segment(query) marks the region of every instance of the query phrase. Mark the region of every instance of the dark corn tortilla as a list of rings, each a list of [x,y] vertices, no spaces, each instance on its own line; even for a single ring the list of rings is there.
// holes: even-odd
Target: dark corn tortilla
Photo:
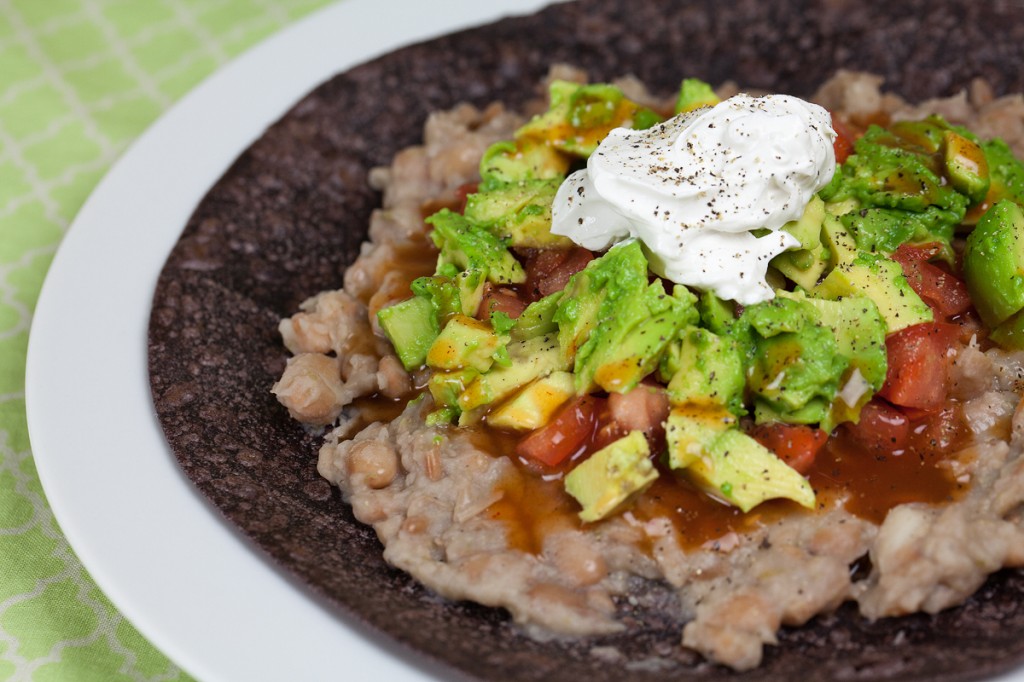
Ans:
[[[582,0],[406,48],[340,74],[302,100],[236,161],[196,209],[159,278],[149,329],[149,365],[154,403],[167,438],[187,477],[257,548],[349,619],[389,638],[448,678],[503,680],[804,680],[968,680],[996,674],[1024,658],[1024,572],[997,573],[965,606],[945,612],[867,623],[851,606],[780,634],[780,647],[767,647],[762,668],[741,675],[706,663],[681,647],[671,591],[637,582],[643,608],[622,604],[627,634],[581,641],[540,643],[518,633],[503,611],[440,600],[383,562],[374,531],[355,522],[335,490],[315,470],[319,438],[304,432],[268,392],[287,360],[276,325],[312,293],[339,287],[345,266],[354,259],[378,197],[366,184],[369,168],[388,163],[397,150],[418,142],[426,114],[466,100],[480,106],[499,99],[514,109],[537,94],[532,87],[555,61],[585,67],[594,81],[633,73],[658,94],[670,94],[685,75],[716,83],[731,79],[753,88],[806,96],[840,67],[884,74],[888,87],[912,101],[954,93],[976,77],[987,78],[998,94],[1024,91],[1024,6],[975,0],[890,2],[833,0],[711,1]],[[624,657],[611,660],[591,652],[593,647],[616,647]]]

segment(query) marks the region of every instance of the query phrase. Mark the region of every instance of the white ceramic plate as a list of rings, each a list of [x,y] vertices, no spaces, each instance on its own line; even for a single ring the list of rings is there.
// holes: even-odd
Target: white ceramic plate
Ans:
[[[242,150],[304,94],[336,72],[408,43],[513,14],[535,11],[548,0],[437,0],[432,3],[407,3],[400,0],[346,0],[313,15],[268,40],[204,82],[144,134],[99,185],[76,219],[52,266],[37,307],[28,356],[27,403],[34,456],[51,505],[72,546],[104,592],[147,637],[186,670],[204,682],[274,680],[369,679],[408,682],[442,678],[446,672],[387,640],[369,635],[326,608],[263,558],[199,495],[178,469],[152,411],[146,365],[146,336],[151,296],[163,262],[196,204]],[[1024,682],[1024,671],[1002,678]]]
[[[146,367],[146,335],[151,298],[161,266],[196,204],[242,150],[309,90],[339,71],[403,45],[512,14],[533,12],[550,0],[439,0],[417,3],[394,0],[346,0],[312,15],[271,38],[203,82],[145,133],[106,176],[81,211],[57,253],[38,303],[28,353],[27,405],[34,456],[52,508],[66,536],[100,587],[145,636],[186,670],[202,681],[311,680],[330,679],[415,681],[439,678],[445,673],[403,649],[350,626],[262,558],[193,488],[176,466],[152,410]]]

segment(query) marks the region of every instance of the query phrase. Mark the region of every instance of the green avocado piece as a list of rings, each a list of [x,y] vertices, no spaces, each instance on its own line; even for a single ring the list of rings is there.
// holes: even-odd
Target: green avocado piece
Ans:
[[[555,80],[550,84],[549,91],[550,102],[548,111],[535,117],[515,132],[516,141],[533,140],[544,142],[565,153],[587,158],[614,127],[645,129],[661,120],[654,112],[627,99],[619,88],[606,84],[582,85],[565,81]]]
[[[410,371],[419,368],[425,362],[428,351],[440,331],[434,307],[429,300],[416,296],[406,300],[379,310],[377,316],[381,328],[394,347],[396,354],[406,370]]]
[[[860,410],[883,385],[887,374],[886,323],[874,302],[866,296],[848,296],[836,301],[811,298],[802,293],[778,292],[778,295],[799,298],[818,309],[821,324],[831,329],[836,340],[838,353],[848,359],[849,364],[842,378],[835,398],[828,407],[828,414],[821,422],[821,428],[830,432],[834,426],[844,422],[856,422],[859,418]],[[765,420],[758,416],[759,423]],[[800,423],[815,423],[811,420]]]
[[[565,478],[565,489],[583,507],[578,516],[585,522],[594,522],[608,517],[621,510],[636,496],[652,484],[659,476],[650,459],[649,445],[642,431],[633,431],[594,453],[575,467]]]
[[[439,326],[443,326],[452,315],[461,314],[471,316],[475,315],[482,299],[484,286],[486,282],[486,272],[481,270],[468,270],[457,273],[453,278],[439,275],[417,278],[409,285],[413,294],[429,300],[434,307]]]
[[[830,252],[822,242],[822,227],[826,214],[825,203],[816,195],[809,203],[800,219],[784,224],[781,229],[788,232],[800,240],[801,248],[786,251],[773,258],[770,264],[789,279],[805,289],[814,286],[830,264]]]
[[[1005,199],[998,202],[982,216],[977,225],[967,238],[963,258],[963,275],[974,305],[985,324],[993,329],[1024,308],[1024,215],[1019,205]]]
[[[713,107],[721,101],[709,84],[699,79],[693,78],[687,78],[682,81],[675,105],[674,110],[676,114],[688,112],[703,107]]]
[[[1002,199],[1009,199],[1019,204],[1024,204],[1024,163],[1017,159],[1010,148],[1003,140],[996,138],[981,143],[989,170],[990,178],[990,187],[986,199],[986,203],[993,205]]]
[[[815,508],[816,498],[809,482],[769,450],[741,431],[723,413],[694,416],[693,410],[675,410],[670,414],[666,428],[670,467],[683,473],[703,491],[746,512],[769,499],[785,498],[811,509]]]
[[[841,216],[840,220],[854,237],[858,250],[873,253],[890,254],[904,243],[939,243],[945,246],[947,260],[951,255],[950,241],[953,234],[953,225],[943,221],[941,209],[930,206],[920,212],[913,212],[881,207],[864,208]]]
[[[830,250],[823,244],[819,243],[816,247],[809,249],[802,249],[784,252],[773,258],[770,264],[788,279],[804,289],[809,289],[815,286],[829,267],[830,261]]]
[[[428,389],[434,401],[435,411],[428,415],[428,425],[450,424],[462,412],[458,405],[458,398],[472,380],[478,376],[479,372],[473,369],[463,369],[451,371],[436,371],[432,373],[428,381]]]
[[[704,328],[691,326],[681,332],[672,352],[674,366],[667,387],[670,403],[674,405],[691,404],[726,408],[735,415],[745,414],[743,403],[745,376],[743,357],[735,340],[728,336],[719,336]]]
[[[727,333],[736,319],[736,307],[734,302],[722,299],[715,295],[713,291],[709,289],[700,293],[697,305],[700,323],[712,332],[721,335]]]
[[[528,431],[540,428],[547,424],[558,410],[567,400],[575,395],[574,379],[572,373],[567,371],[556,371],[529,384],[512,398],[488,414],[487,421],[490,426],[521,431]]]
[[[515,181],[499,184],[493,183],[484,191],[468,195],[464,215],[468,220],[486,228],[512,247],[543,248],[568,248],[574,244],[566,237],[552,234],[550,230],[552,217],[551,206],[561,183],[560,178]]]
[[[563,292],[559,291],[548,295],[528,305],[516,320],[510,332],[511,338],[516,341],[521,341],[538,336],[558,332],[558,326],[553,319]]]
[[[565,361],[581,366],[585,361],[585,355],[595,344],[585,348],[593,330],[604,320],[624,312],[629,312],[626,303],[641,297],[648,285],[648,265],[638,241],[616,244],[600,257],[593,260],[581,271],[574,274],[567,283],[552,319],[558,325],[558,338]],[[578,358],[578,353],[583,353],[584,357]]]
[[[518,141],[504,140],[493,144],[485,151],[480,164],[480,191],[488,191],[493,187],[523,181],[537,181],[556,180],[561,182],[569,167],[569,158],[551,146],[542,142],[526,139]]]
[[[833,400],[849,362],[841,353],[832,330],[820,322],[820,314],[812,304],[794,297],[777,296],[772,300],[747,307],[734,328],[734,333],[746,358],[746,385],[753,398],[767,403],[786,421],[796,421],[786,418],[787,414],[800,412],[802,421],[810,405],[828,405]]]
[[[874,301],[886,324],[888,334],[916,324],[933,321],[932,310],[909,285],[899,264],[889,258],[879,255],[862,252],[851,261],[840,263],[828,274],[824,280],[808,292],[814,297],[835,300],[850,296],[864,295]]]
[[[803,213],[799,219],[787,222],[780,229],[789,233],[800,241],[800,249],[810,250],[820,245],[822,224],[826,214],[824,202],[818,197],[814,196],[805,208]]]
[[[672,469],[679,470],[687,468],[703,455],[705,445],[711,443],[722,433],[738,425],[737,417],[722,406],[711,404],[674,405],[665,424],[666,431],[667,461]]]
[[[984,152],[977,143],[951,130],[944,133],[943,146],[943,158],[947,175],[953,187],[959,192],[969,197],[972,203],[981,202],[987,195],[990,184],[989,170]]]
[[[838,216],[827,212],[822,224],[822,242],[828,248],[830,255],[830,265],[835,265],[853,260],[858,255],[857,245],[852,233],[841,221]]]
[[[458,397],[458,407],[465,413],[486,405],[496,404],[509,397],[523,386],[554,371],[567,370],[569,365],[564,361],[556,339],[553,335],[545,335],[518,342],[509,343],[507,349],[510,362],[507,366],[495,365],[488,371],[475,378]]]
[[[935,154],[939,152],[944,142],[944,136],[948,129],[948,124],[938,119],[928,119],[917,121],[900,121],[889,126],[889,131],[902,141],[894,143],[890,146],[900,146],[924,154]]]
[[[494,363],[496,357],[505,346],[508,337],[503,338],[494,332],[488,323],[460,314],[452,317],[440,332],[431,345],[426,356],[426,364],[430,367],[444,370],[473,369],[479,372],[486,372]]]
[[[656,280],[635,293],[616,296],[617,310],[602,304],[597,323],[577,354],[574,369],[578,394],[585,394],[597,387],[609,392],[626,393],[633,389],[642,379],[656,369],[663,354],[680,329],[695,322],[699,318],[695,307],[696,297],[683,286],[676,286],[671,296],[665,293],[661,280]]]
[[[487,281],[498,284],[523,283],[526,278],[525,272],[514,256],[500,239],[483,227],[475,224],[462,215],[445,208],[425,219],[433,228],[431,238],[440,250],[438,262],[438,274],[446,274],[449,267],[454,267],[456,271],[479,270],[486,272]]]
[[[990,333],[988,338],[1001,347],[1008,350],[1024,350],[1024,312],[1018,312],[1000,324],[994,329]]]

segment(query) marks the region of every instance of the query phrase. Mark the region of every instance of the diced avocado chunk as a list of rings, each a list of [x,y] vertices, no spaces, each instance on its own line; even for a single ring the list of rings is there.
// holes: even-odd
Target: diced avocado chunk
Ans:
[[[808,481],[769,450],[736,428],[729,428],[704,442],[697,457],[687,456],[691,461],[683,470],[690,480],[708,494],[735,506],[745,513],[767,500],[781,498],[791,500],[807,508],[814,509],[816,502],[815,494]]]
[[[394,347],[396,354],[406,370],[410,371],[423,365],[426,359],[427,353],[440,331],[434,307],[427,299],[415,296],[406,300],[379,310],[377,316],[381,328]]]
[[[652,484],[659,476],[651,461],[649,447],[642,431],[631,431],[628,435],[615,441],[593,454],[574,468],[565,478],[565,490],[578,501],[582,508],[579,517],[585,522],[594,522],[608,517],[623,508],[636,496]]]
[[[800,240],[800,249],[809,250],[821,245],[821,229],[826,214],[824,202],[818,197],[814,196],[805,208],[803,213],[799,219],[787,222],[780,228]]]
[[[703,107],[715,106],[721,101],[709,84],[699,79],[693,78],[687,78],[682,81],[675,105],[675,114],[688,112]]]
[[[864,295],[873,300],[886,323],[888,333],[892,333],[913,325],[934,320],[932,310],[909,285],[899,264],[888,258],[875,254],[861,253],[851,261],[838,264],[821,283],[810,291],[811,296],[833,300],[849,296]]]
[[[857,244],[849,229],[833,214],[827,213],[823,220],[822,227],[822,242],[828,248],[830,255],[830,265],[835,265],[853,260],[857,255]]]
[[[495,358],[506,342],[488,324],[467,316],[459,314],[451,318],[436,338],[430,347],[426,357],[426,364],[433,368],[445,370],[470,369],[485,372],[494,364]]]
[[[553,318],[559,329],[559,341],[565,361],[573,363],[578,393],[588,393],[597,385],[609,391],[626,392],[657,367],[661,355],[679,328],[697,322],[696,297],[684,287],[676,287],[671,295],[665,292],[659,279],[648,285],[648,265],[639,242],[632,241],[615,246],[570,278]]]
[[[486,405],[497,403],[509,397],[523,386],[554,371],[567,370],[568,366],[562,357],[556,339],[550,335],[546,335],[507,345],[510,362],[508,366],[495,366],[489,371],[475,378],[458,398],[458,406],[464,413]]]
[[[953,256],[949,245],[953,229],[953,224],[937,226],[937,218],[941,209],[931,206],[920,212],[914,212],[882,207],[863,208],[839,217],[841,221],[855,237],[857,248],[861,251],[884,254],[890,254],[904,243],[938,243],[944,246],[944,255],[948,261]]]
[[[803,249],[784,252],[773,259],[771,265],[788,279],[804,289],[809,289],[816,286],[830,265],[830,252],[824,244],[820,244],[812,249]]]
[[[613,128],[625,126],[637,129],[647,128],[661,120],[654,112],[625,98],[621,90],[612,85],[604,84],[581,85],[576,83],[554,80],[549,87],[550,103],[548,111],[535,117],[515,133],[517,142],[530,139],[543,141],[564,152],[587,158]]]
[[[510,332],[512,339],[516,341],[521,341],[543,335],[557,333],[558,326],[553,319],[563,293],[559,291],[548,295],[528,305],[516,320],[514,325]]]
[[[438,275],[417,278],[411,283],[410,288],[414,295],[427,299],[434,307],[439,326],[441,326],[452,316],[460,313],[471,316],[475,314],[482,299],[484,286],[486,282],[486,273],[481,270],[468,270],[457,273],[453,278]]]
[[[581,271],[574,274],[567,283],[552,319],[558,327],[558,340],[566,361],[571,363],[604,314],[613,314],[618,307],[618,301],[639,293],[647,286],[647,262],[637,241],[615,245],[603,255],[593,260]]]
[[[443,274],[447,266],[453,266],[457,271],[478,270],[485,271],[488,281],[496,284],[523,283],[526,277],[521,265],[500,239],[484,228],[473,223],[464,216],[445,208],[425,220],[434,227],[431,237],[440,250],[438,265],[438,274]]]
[[[771,265],[789,279],[805,289],[814,286],[830,264],[830,252],[822,242],[822,225],[826,215],[825,203],[815,195],[809,203],[801,217],[795,221],[790,221],[781,228],[800,240],[801,248],[783,252],[772,260]]]
[[[572,373],[565,371],[556,371],[547,376],[536,380],[524,388],[514,397],[490,413],[487,417],[488,424],[495,427],[523,431],[535,430],[547,424],[561,406],[571,397],[575,395],[574,379]]]
[[[701,324],[714,333],[721,335],[727,333],[736,319],[736,310],[735,303],[718,297],[711,289],[700,292],[697,307]]]
[[[1024,312],[1018,312],[1003,322],[989,333],[989,339],[1005,349],[1012,350],[1024,350]]]
[[[569,158],[543,141],[527,140],[517,141],[500,141],[493,144],[485,151],[480,164],[481,190],[486,191],[495,186],[522,181],[541,180],[561,180],[569,168]]]
[[[993,205],[1001,199],[1009,199],[1019,204],[1024,204],[1024,163],[1015,157],[1012,150],[1003,140],[997,138],[986,141],[981,144],[990,173],[990,186],[986,202]]]
[[[736,417],[722,406],[708,405],[678,405],[673,407],[666,422],[666,440],[668,451],[668,461],[670,468],[678,470],[685,469],[702,456],[705,445],[711,442],[724,432],[737,426],[738,422]]]
[[[849,362],[840,352],[832,329],[820,323],[820,315],[814,306],[800,298],[778,295],[772,300],[747,307],[737,323],[735,334],[745,351],[747,368],[746,384],[755,400],[766,403],[787,422],[821,421],[825,416],[825,410],[834,398]],[[822,406],[816,414],[807,413],[814,406]]]
[[[820,314],[820,323],[831,329],[836,340],[838,352],[850,361],[842,378],[835,398],[830,405],[828,414],[820,425],[827,432],[840,423],[850,421],[855,422],[859,419],[860,410],[883,385],[887,374],[886,324],[874,302],[866,296],[848,296],[837,301],[809,298],[801,294],[790,294],[779,291],[780,296],[798,297],[814,306]]]
[[[969,197],[972,203],[978,203],[984,199],[988,191],[990,183],[988,164],[981,147],[973,141],[951,130],[944,133],[943,157],[947,174],[953,187],[959,192]]]
[[[690,406],[675,407],[669,415],[666,426],[669,467],[682,472],[696,485],[710,495],[727,502],[746,512],[765,501],[777,498],[789,499],[811,509],[815,504],[815,495],[808,481],[767,449],[739,430],[734,416],[721,408],[704,409]]]
[[[698,314],[695,307],[696,297],[684,287],[676,286],[671,296],[665,293],[661,280],[655,280],[637,295],[620,299],[621,307],[617,315],[603,314],[578,354],[575,369],[577,393],[587,393],[595,386],[609,392],[626,393],[633,389],[642,379],[656,369],[663,354],[680,329],[696,321]]]
[[[942,146],[944,135],[948,126],[937,119],[933,120],[926,119],[919,121],[900,121],[893,124],[889,127],[890,131],[904,142],[901,146],[926,154],[936,154]]]
[[[523,180],[491,185],[488,190],[468,195],[464,215],[468,220],[484,227],[511,246],[534,248],[569,248],[573,243],[566,237],[552,234],[550,230],[552,217],[551,206],[561,183],[561,178],[535,180]]]
[[[730,336],[718,336],[704,328],[691,326],[679,334],[679,340],[672,350],[675,367],[667,386],[670,401],[673,405],[692,404],[722,407],[737,415],[744,414],[743,402],[745,375],[743,358],[735,341]]]
[[[1024,308],[1024,215],[1019,205],[1008,200],[1001,200],[985,213],[967,239],[963,257],[963,272],[965,281],[979,315],[989,328],[995,328]]]
[[[434,401],[435,411],[431,413],[428,423],[434,425],[450,423],[461,414],[461,409],[458,405],[458,396],[462,394],[468,384],[479,375],[478,371],[471,369],[449,371],[437,371],[432,373],[428,382],[428,389]]]

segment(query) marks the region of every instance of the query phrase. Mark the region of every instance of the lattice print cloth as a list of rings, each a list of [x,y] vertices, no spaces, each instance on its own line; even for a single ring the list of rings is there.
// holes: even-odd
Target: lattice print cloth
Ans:
[[[187,680],[188,676],[148,643],[99,591],[62,536],[40,486],[28,440],[25,410],[25,357],[32,314],[47,268],[66,229],[94,186],[127,146],[172,103],[220,65],[284,25],[322,5],[327,0],[0,0],[0,680],[149,681]]]

